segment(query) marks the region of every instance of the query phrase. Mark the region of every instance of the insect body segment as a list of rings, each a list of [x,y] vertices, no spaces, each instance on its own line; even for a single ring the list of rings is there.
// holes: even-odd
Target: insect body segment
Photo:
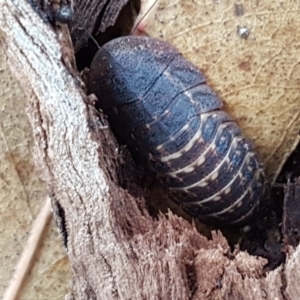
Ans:
[[[183,205],[185,209],[204,220],[220,220],[223,224],[238,223],[248,219],[257,208],[264,193],[265,183],[264,171],[250,141],[243,137],[237,124],[224,112],[220,110],[222,103],[216,94],[206,83],[203,74],[193,65],[182,57],[180,53],[169,44],[160,40],[146,37],[131,37],[118,38],[106,44],[98,51],[91,65],[89,77],[89,91],[97,95],[101,109],[108,115],[111,126],[120,143],[125,143],[136,159],[141,162],[148,161],[151,168],[159,174],[163,183],[169,188],[175,200]]]

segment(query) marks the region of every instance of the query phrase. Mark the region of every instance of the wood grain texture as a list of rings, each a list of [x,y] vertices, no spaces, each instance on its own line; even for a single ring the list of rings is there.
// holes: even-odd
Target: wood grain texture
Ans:
[[[3,267],[0,276],[0,299],[17,270],[16,266],[23,252],[28,249],[27,242],[36,217],[45,204],[45,200],[48,196],[47,186],[40,176],[39,169],[35,166],[33,157],[34,153],[34,139],[26,108],[27,104],[26,96],[19,83],[9,70],[10,63],[4,55],[3,32],[0,31],[0,159],[0,262]],[[23,289],[21,293],[23,299],[38,299],[39,295],[46,294],[53,299],[60,298],[70,289],[70,267],[66,253],[61,243],[61,239],[53,219],[46,231],[33,259],[34,265],[25,278]],[[24,264],[20,271],[25,273]]]
[[[135,198],[116,184],[116,172],[118,161],[118,147],[104,125],[93,131],[95,123],[101,124],[92,108],[85,102],[86,98],[81,89],[78,79],[70,75],[63,64],[61,48],[56,35],[47,25],[42,22],[25,1],[0,0],[0,27],[5,33],[3,45],[7,59],[14,73],[21,81],[27,96],[29,113],[36,144],[36,162],[42,169],[50,190],[64,211],[66,224],[68,253],[74,273],[72,282],[73,290],[68,299],[271,299],[292,299],[299,291],[297,278],[293,275],[299,266],[300,248],[293,252],[288,260],[285,271],[283,267],[264,275],[262,270],[265,260],[240,252],[232,255],[225,239],[219,234],[214,233],[211,241],[199,235],[195,228],[187,222],[169,213],[168,217],[161,215],[156,221],[151,218],[145,208],[144,198],[140,197]]]
[[[130,24],[132,25],[134,21],[134,18],[130,19],[131,14],[134,17],[138,12],[140,8],[139,0],[121,0],[117,1],[99,0],[84,1],[78,0],[74,0],[74,13],[73,20],[70,25],[70,32],[74,45],[75,53],[83,46],[84,46],[90,37],[90,34],[96,37],[97,35],[102,34],[107,30],[113,33],[115,30],[122,35],[130,33]],[[117,24],[118,18],[121,22],[125,21],[129,22],[129,27],[123,26],[123,29],[120,27],[116,29],[111,28]]]

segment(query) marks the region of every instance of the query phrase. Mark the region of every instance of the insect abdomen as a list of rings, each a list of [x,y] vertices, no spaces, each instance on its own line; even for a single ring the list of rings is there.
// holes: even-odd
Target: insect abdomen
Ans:
[[[207,86],[203,75],[196,67],[182,57],[178,51],[166,42],[146,37],[126,37],[111,41],[98,51],[91,65],[89,80],[89,91],[97,95],[101,107],[108,116],[112,127],[120,143],[125,143],[136,159],[141,162],[149,161],[150,167],[159,174],[165,185],[169,187],[175,201],[182,203],[185,208],[205,220],[221,220],[221,224],[238,223],[248,219],[258,207],[265,188],[265,180],[263,168],[249,141],[243,137],[239,128],[226,113],[220,110],[222,104],[217,95]]]

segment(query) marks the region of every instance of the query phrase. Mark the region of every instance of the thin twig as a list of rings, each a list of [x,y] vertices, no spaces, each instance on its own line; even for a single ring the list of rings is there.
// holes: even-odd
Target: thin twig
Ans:
[[[32,267],[36,254],[43,239],[44,233],[50,220],[52,216],[51,207],[51,203],[50,198],[47,198],[38,215],[33,224],[32,229],[27,242],[20,259],[18,263],[9,285],[6,290],[4,294],[3,300],[13,300],[17,299],[23,286],[25,280],[28,274]]]

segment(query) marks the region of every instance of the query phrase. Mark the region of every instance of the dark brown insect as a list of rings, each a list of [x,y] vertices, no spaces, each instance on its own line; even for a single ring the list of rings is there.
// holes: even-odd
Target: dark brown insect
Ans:
[[[96,54],[90,68],[88,88],[90,93],[96,93],[100,106],[109,119],[112,129],[121,144],[126,144],[136,160],[142,163],[148,162],[151,169],[158,173],[162,181],[169,189],[174,200],[182,204],[185,210],[205,221],[217,221],[219,226],[245,222],[256,213],[264,196],[265,178],[263,167],[249,140],[242,136],[240,129],[227,113],[221,110],[222,103],[216,94],[206,83],[204,76],[194,65],[189,62],[169,43],[154,38],[129,36],[116,39],[104,45]]]

